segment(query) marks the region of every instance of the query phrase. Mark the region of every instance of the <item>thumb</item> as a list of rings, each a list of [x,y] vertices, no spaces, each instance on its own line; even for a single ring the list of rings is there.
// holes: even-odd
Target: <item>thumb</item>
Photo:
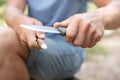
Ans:
[[[59,27],[68,27],[68,26],[70,23],[72,19],[72,15],[71,17],[61,22],[56,22],[52,25],[56,28]]]
[[[36,37],[34,33],[29,33],[29,35],[27,37],[28,46],[31,48],[38,49],[40,48],[37,43],[36,41]]]
[[[40,40],[45,40],[46,37],[44,32],[36,32],[37,36],[37,38],[42,39]]]

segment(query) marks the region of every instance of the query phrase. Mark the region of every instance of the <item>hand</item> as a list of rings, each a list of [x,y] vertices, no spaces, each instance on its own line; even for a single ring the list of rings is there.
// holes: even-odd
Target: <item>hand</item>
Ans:
[[[78,14],[74,15],[71,17],[61,22],[57,22],[53,25],[56,27],[58,27],[62,26],[67,28],[66,33],[66,40],[69,42],[73,43],[74,46],[80,46],[84,48],[90,47],[88,48],[90,48],[94,46],[102,37],[104,32],[104,19],[103,19],[104,17],[100,14],[96,12],[92,13],[90,13]]]
[[[15,16],[14,21],[15,21],[14,24],[15,28],[14,28],[16,32],[17,32],[22,44],[31,48],[38,49],[42,48],[41,47],[40,44],[39,46],[37,41],[41,41],[36,39],[39,39],[44,40],[45,38],[45,36],[43,32],[40,32],[34,31],[20,27],[21,24],[25,24],[38,25],[42,25],[42,23],[37,20],[33,18],[31,18],[27,16],[21,15],[17,15],[19,16]]]

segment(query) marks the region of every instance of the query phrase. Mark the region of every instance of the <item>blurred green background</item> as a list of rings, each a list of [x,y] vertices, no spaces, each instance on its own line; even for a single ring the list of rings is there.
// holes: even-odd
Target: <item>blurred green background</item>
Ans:
[[[0,0],[0,25],[5,25],[4,17],[6,6],[6,1],[8,0]]]

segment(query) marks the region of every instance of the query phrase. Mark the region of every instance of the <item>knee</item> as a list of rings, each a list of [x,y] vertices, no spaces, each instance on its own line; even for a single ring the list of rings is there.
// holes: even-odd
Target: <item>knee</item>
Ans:
[[[17,36],[14,30],[10,29],[12,28],[1,27],[0,30],[0,46],[6,46],[6,45],[10,48],[14,47],[14,46],[16,43],[16,38]]]
[[[17,46],[18,48],[17,44],[18,46],[17,40],[17,36],[15,32],[13,32],[15,31],[10,28],[2,27],[0,29],[0,55],[4,55],[7,54],[7,56],[10,52],[11,54],[15,53],[16,49]]]
[[[0,54],[0,80],[2,78],[4,80],[9,80],[7,79],[12,80],[29,80],[29,78],[28,75],[29,77],[27,69],[24,67],[26,67],[23,60],[17,55],[13,54],[5,55]]]
[[[7,54],[9,54],[10,51],[12,55],[13,54],[15,53],[20,56],[24,59],[26,59],[28,56],[28,48],[22,45],[19,38],[14,30],[10,28],[6,27],[1,27],[0,30],[0,54],[4,53],[3,52]]]

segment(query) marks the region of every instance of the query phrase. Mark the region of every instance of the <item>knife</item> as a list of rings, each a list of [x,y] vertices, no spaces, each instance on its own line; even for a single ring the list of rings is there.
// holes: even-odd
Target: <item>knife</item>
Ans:
[[[21,27],[32,30],[37,31],[45,32],[50,33],[54,33],[59,34],[63,36],[67,35],[66,34],[66,28],[60,27],[56,28],[48,26],[43,26],[31,25],[25,24],[21,24],[20,27]]]

